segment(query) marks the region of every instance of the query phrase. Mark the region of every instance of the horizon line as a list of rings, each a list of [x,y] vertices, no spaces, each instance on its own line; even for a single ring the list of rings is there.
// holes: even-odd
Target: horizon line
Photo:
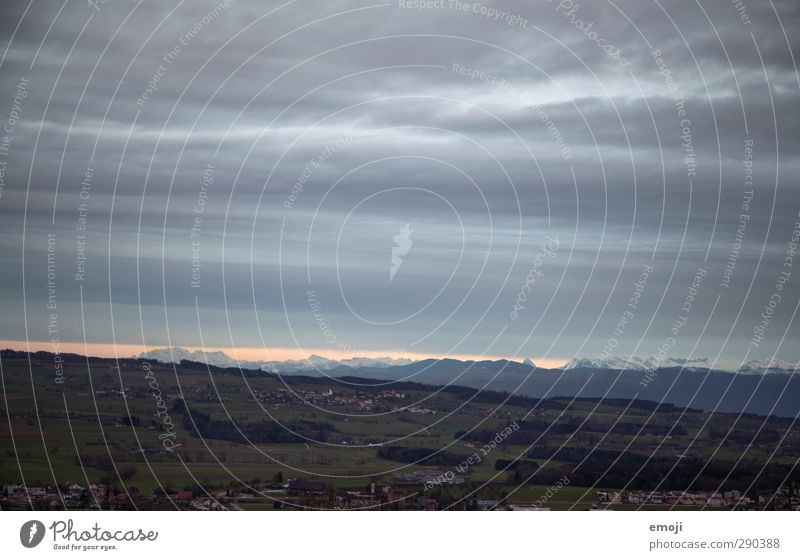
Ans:
[[[482,354],[443,354],[412,352],[393,350],[344,350],[324,348],[260,347],[205,347],[186,345],[172,345],[172,348],[181,348],[189,351],[222,352],[237,361],[253,361],[276,362],[291,360],[304,360],[314,355],[334,360],[341,360],[353,358],[378,358],[409,359],[415,361],[430,359],[452,359],[464,361],[489,361],[504,360],[522,362],[526,357],[518,357],[510,358],[506,356]],[[26,352],[72,353],[90,357],[124,359],[138,357],[141,353],[171,348],[166,345],[157,345],[38,341],[0,340],[0,345],[11,350]],[[538,367],[546,369],[556,369],[567,364],[570,358],[535,358],[528,358]]]

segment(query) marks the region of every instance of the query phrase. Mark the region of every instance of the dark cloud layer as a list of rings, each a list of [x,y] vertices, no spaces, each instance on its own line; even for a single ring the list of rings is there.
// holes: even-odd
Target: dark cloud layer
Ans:
[[[21,115],[9,128],[0,204],[2,260],[0,339],[49,341],[47,298],[56,297],[63,341],[200,345],[219,346],[326,346],[329,342],[308,300],[313,289],[328,324],[349,347],[364,349],[404,348],[414,352],[567,357],[598,354],[613,334],[645,266],[654,267],[615,353],[654,355],[681,311],[698,267],[708,272],[672,354],[717,357],[723,365],[773,354],[800,360],[794,314],[800,294],[800,273],[786,266],[787,248],[799,216],[797,40],[800,6],[795,0],[746,3],[746,22],[732,2],[598,2],[575,8],[555,0],[465,3],[465,10],[446,0],[421,10],[412,2],[279,2],[202,2],[78,3],[33,5],[23,19],[24,4],[4,3],[0,22],[5,54],[0,67],[0,118]],[[791,272],[761,345],[749,344],[784,270]],[[391,280],[392,253],[404,225],[409,224],[411,245]],[[55,238],[56,293],[48,292],[48,233]],[[516,321],[510,314],[533,268],[539,271]],[[746,194],[746,148],[752,146],[753,196]],[[556,254],[540,257],[547,235],[559,239]],[[201,264],[199,287],[192,287],[192,265]],[[85,275],[76,281],[77,260],[85,255]],[[608,55],[613,46],[628,63]]]

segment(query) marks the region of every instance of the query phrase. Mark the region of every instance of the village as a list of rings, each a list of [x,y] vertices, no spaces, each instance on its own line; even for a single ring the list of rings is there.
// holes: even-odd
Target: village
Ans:
[[[363,393],[358,391],[350,392],[335,392],[330,388],[324,391],[279,389],[254,392],[253,397],[262,403],[268,404],[276,408],[285,408],[302,404],[323,407],[332,407],[357,413],[368,414],[390,413],[401,410],[416,414],[437,415],[437,410],[418,404],[406,404],[409,397],[406,393],[391,390]]]
[[[597,498],[598,504],[604,507],[623,504],[639,506],[679,506],[695,508],[729,509],[736,510],[759,510],[767,508],[777,510],[800,510],[800,485],[791,484],[780,487],[774,494],[758,494],[754,497],[747,496],[736,490],[720,492],[680,492],[676,491],[660,492],[635,491],[619,492],[597,492]]]
[[[547,503],[500,499],[478,499],[473,496],[458,500],[441,491],[425,492],[427,481],[443,477],[443,471],[419,470],[394,475],[391,482],[371,480],[361,489],[339,488],[319,481],[296,479],[285,481],[273,481],[258,488],[233,487],[210,490],[197,486],[180,489],[159,488],[150,495],[139,494],[134,488],[122,493],[102,483],[93,483],[87,486],[72,483],[59,487],[48,485],[26,487],[20,484],[9,484],[2,487],[0,506],[5,510],[60,510],[64,509],[115,510],[157,510],[170,509],[203,511],[269,509],[402,510],[437,510],[441,509],[464,510],[548,511],[552,508]],[[697,492],[597,491],[595,503],[583,504],[580,509],[592,511],[614,509],[667,509],[782,510],[800,511],[800,485],[790,484],[771,494],[744,495],[736,490],[721,492]],[[448,484],[460,485],[466,482],[460,477]]]

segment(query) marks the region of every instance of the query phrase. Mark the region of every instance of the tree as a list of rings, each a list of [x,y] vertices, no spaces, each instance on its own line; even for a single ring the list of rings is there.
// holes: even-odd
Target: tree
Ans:
[[[119,473],[124,482],[131,479],[137,474],[138,470],[134,467],[129,467],[124,469]]]

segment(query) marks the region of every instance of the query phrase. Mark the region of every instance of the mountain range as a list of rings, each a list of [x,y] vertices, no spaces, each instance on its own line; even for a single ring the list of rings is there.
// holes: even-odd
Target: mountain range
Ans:
[[[341,367],[354,368],[379,368],[412,364],[410,359],[383,357],[376,358],[356,357],[339,360],[335,360],[316,355],[311,355],[307,358],[298,360],[274,361],[239,361],[220,351],[209,351],[197,350],[191,351],[178,347],[156,349],[141,353],[133,358],[169,363],[179,363],[184,360],[202,363],[224,368],[231,367],[239,367],[247,369],[259,369],[272,372],[289,373],[306,372],[310,370],[329,371]]]
[[[359,384],[400,384],[414,382],[434,386],[458,386],[537,398],[561,397],[625,399],[642,399],[709,411],[746,413],[792,417],[800,416],[800,376],[793,375],[795,365],[777,360],[760,360],[747,362],[735,372],[710,369],[711,361],[707,359],[608,358],[600,359],[585,358],[572,360],[563,367],[554,369],[539,368],[529,359],[522,362],[507,360],[464,361],[453,359],[428,359],[416,361],[387,358],[353,358],[345,360],[332,360],[318,355],[306,359],[280,362],[246,362],[238,364],[240,368],[311,378],[325,376]],[[205,362],[222,367],[237,366],[236,361],[221,352],[192,352],[174,348],[157,350],[141,354],[137,358],[170,362],[184,360]]]
[[[313,371],[327,372],[343,368],[359,369],[366,368],[389,368],[431,362],[451,369],[460,365],[466,368],[484,369],[487,364],[506,364],[506,370],[525,371],[537,367],[531,359],[526,358],[521,362],[506,360],[465,361],[450,359],[433,359],[414,361],[409,359],[384,357],[372,358],[358,357],[336,360],[313,354],[304,359],[280,361],[238,361],[221,351],[188,350],[179,347],[157,349],[141,353],[133,358],[158,361],[164,363],[179,363],[183,360],[205,363],[219,367],[238,367],[282,373],[307,373]],[[585,369],[626,371],[637,372],[671,368],[680,368],[693,371],[709,369],[711,364],[709,358],[663,358],[653,357],[645,358],[635,357],[625,358],[613,356],[602,358],[574,358],[558,369],[563,371]],[[737,373],[750,375],[773,374],[791,374],[795,368],[795,364],[772,358],[761,360],[751,360],[740,367]],[[717,367],[713,370],[733,373],[737,371]]]

